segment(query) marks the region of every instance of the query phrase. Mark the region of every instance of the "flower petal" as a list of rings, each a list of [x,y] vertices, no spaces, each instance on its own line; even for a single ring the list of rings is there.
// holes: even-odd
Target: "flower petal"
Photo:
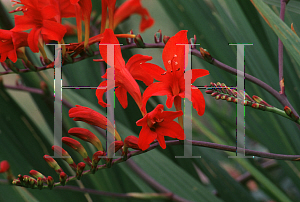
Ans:
[[[31,50],[31,51],[36,53],[39,52],[38,44],[39,36],[41,32],[41,28],[33,28],[30,32],[28,36],[28,44]]]
[[[205,110],[205,101],[202,93],[197,87],[193,86],[192,86],[191,90],[192,96],[191,95],[192,101],[191,99],[192,103],[192,104],[194,108],[198,113],[199,116],[202,116],[204,114]],[[183,98],[185,96],[184,93],[182,93],[179,95]]]
[[[117,38],[115,37],[114,32],[110,29],[106,29],[103,34],[103,39],[102,39],[100,44],[104,44],[99,46],[100,53],[106,64],[108,61],[107,55],[108,57],[107,50],[107,45],[103,45],[106,44],[119,44],[119,42]],[[114,45],[114,55],[110,55],[110,57],[114,57],[114,64],[115,68],[124,68],[125,66],[125,62],[122,56],[121,51],[120,45]],[[109,64],[108,64],[108,65],[112,66]]]
[[[205,76],[209,74],[209,71],[204,69],[193,69],[188,71],[192,71],[192,76],[191,83],[193,83],[197,78]]]
[[[141,67],[142,64],[149,64],[144,62],[146,62],[153,59],[152,58],[151,56],[136,54],[129,59],[126,65],[126,67],[131,74],[134,79],[142,81],[148,86],[153,83],[153,78],[149,76],[147,71],[145,72]]]
[[[165,138],[164,140],[164,135],[157,132],[158,133],[157,138],[158,141],[162,149],[165,149],[166,147]]]
[[[157,131],[158,135],[167,136],[181,140],[184,140],[185,138],[184,131],[180,125],[176,122],[174,121],[168,122],[164,120],[163,122],[159,123],[159,127],[156,129],[156,133]]]
[[[143,127],[140,132],[139,137],[138,145],[143,151],[149,148],[151,142],[152,143],[157,137],[157,133],[156,133],[152,131],[151,131],[149,127]]]
[[[179,73],[176,73],[181,75],[183,73],[188,61],[184,59],[186,58],[188,53],[185,53],[185,45],[179,45],[182,44],[188,44],[187,34],[187,30],[184,30],[180,31],[174,36],[169,39],[163,51],[162,57],[166,70],[170,72],[171,71],[177,72]],[[180,68],[179,71],[175,71],[179,68]]]
[[[60,42],[64,36],[67,30],[66,29],[63,25],[58,23],[54,21],[48,20],[44,20],[43,23],[43,27],[41,33],[42,35],[46,36],[46,38],[50,40],[54,40]]]
[[[163,75],[165,72],[166,71],[157,65],[150,63],[144,63],[139,66],[143,69],[141,70],[148,73],[147,74],[151,75],[150,76],[156,80],[161,81],[163,81],[165,79],[165,75]]]
[[[142,110],[144,111],[146,108],[146,104],[149,98],[153,96],[171,95],[172,97],[172,93],[169,87],[170,86],[165,85],[165,83],[161,82],[157,82],[150,85],[150,86],[146,88],[143,95],[143,99],[142,104],[143,102]]]
[[[120,103],[124,109],[127,108],[128,104],[127,97],[127,93],[126,89],[121,86],[119,86],[119,87],[115,89],[115,94],[118,99]]]

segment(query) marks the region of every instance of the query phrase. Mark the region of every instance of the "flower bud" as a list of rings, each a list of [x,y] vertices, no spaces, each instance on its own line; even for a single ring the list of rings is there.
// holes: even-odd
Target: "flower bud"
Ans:
[[[42,180],[46,182],[46,177],[42,174],[39,172],[35,170],[31,170],[29,173],[30,175],[37,179],[37,178],[41,178]]]
[[[43,188],[43,179],[40,177],[38,177],[37,182],[38,189],[42,190]]]
[[[218,100],[220,99],[222,95],[220,94],[219,94],[215,96],[215,99]]]
[[[36,184],[37,186],[37,180],[36,180],[32,178],[30,178],[29,181],[28,185],[29,183],[29,188],[30,186],[33,190]],[[40,177],[40,179],[41,179],[41,178]],[[41,181],[42,183],[42,180]]]
[[[59,180],[62,186],[65,186],[66,182],[68,177],[66,173],[62,172],[61,172],[59,176]]]
[[[128,148],[136,149],[137,150],[141,150],[138,145],[138,140],[140,139],[135,136],[127,136],[124,141],[124,146]]]
[[[50,176],[48,176],[47,179],[48,188],[51,190],[53,188],[54,184],[54,179]]]
[[[76,170],[76,165],[73,160],[67,152],[62,148],[58,146],[54,145],[53,147],[52,145],[52,150],[61,157],[63,157],[62,159],[68,163],[70,167]]]
[[[213,61],[213,59],[209,52],[205,49],[204,50],[201,46],[200,51],[200,52],[204,60],[210,63],[214,62]]]
[[[14,179],[12,182],[13,185],[20,186],[22,185],[21,181],[18,179]]]
[[[115,153],[120,149],[123,147],[124,143],[121,141],[114,141],[114,142],[110,144],[107,152],[108,156],[108,158],[112,158],[114,154]]]
[[[154,39],[155,43],[161,43],[162,41],[162,32],[160,28],[154,35]]]
[[[6,172],[10,169],[10,165],[7,160],[4,160],[0,162],[0,173],[2,173]]]
[[[80,138],[82,140],[89,142],[95,146],[98,150],[99,151],[103,151],[103,148],[100,140],[90,131],[88,129],[75,127],[76,128],[72,128],[67,132],[71,135]]]
[[[141,48],[145,48],[145,45],[142,38],[140,34],[139,35],[138,33],[134,39],[135,44],[136,42],[137,47]]]
[[[163,35],[163,42],[166,44],[170,38],[170,37],[165,35],[164,37]]]
[[[126,38],[127,45],[128,44],[132,44],[134,40],[132,39],[134,38]],[[133,35],[133,31],[131,29],[129,33],[131,35]]]
[[[101,157],[106,155],[105,152],[101,151],[98,151],[94,153],[92,159],[92,165],[91,169],[93,174],[95,173],[97,165],[101,158]]]
[[[207,94],[211,94],[215,91],[209,89],[204,92]]]
[[[84,162],[81,162],[77,164],[77,169],[76,176],[79,181],[81,177],[83,172],[86,165]]]
[[[218,92],[214,92],[210,95],[213,97],[217,96],[218,95],[220,94]]]
[[[43,157],[46,162],[47,162],[49,166],[55,170],[57,174],[60,174],[62,171],[63,173],[63,171],[58,164],[53,158],[48,155],[44,155],[44,157]]]
[[[89,164],[91,164],[91,162],[90,158],[89,158],[87,153],[83,146],[78,141],[68,137],[63,137],[62,140],[63,143],[70,147],[74,150],[78,152],[83,158],[83,160]]]

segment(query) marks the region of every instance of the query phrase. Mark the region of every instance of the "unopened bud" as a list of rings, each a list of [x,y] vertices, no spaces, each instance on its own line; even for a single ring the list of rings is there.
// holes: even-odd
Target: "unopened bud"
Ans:
[[[48,188],[51,190],[53,188],[54,184],[54,179],[50,176],[48,176],[47,179]]]
[[[204,50],[201,46],[200,51],[200,52],[204,60],[210,63],[214,62],[213,61],[213,59],[209,52],[205,49]]]
[[[41,177],[40,176],[37,180],[37,185],[40,190],[44,189],[43,188],[43,181]]]
[[[135,44],[136,42],[137,47],[141,48],[145,48],[145,45],[142,38],[140,34],[139,35],[138,33],[134,39]]]
[[[61,171],[59,178],[59,180],[62,186],[66,186],[65,185],[68,177],[66,173],[62,172]]]
[[[31,170],[29,173],[30,175],[37,179],[38,178],[40,178],[46,182],[46,177],[41,173],[35,170]]]
[[[53,147],[52,145],[52,150],[61,157],[62,157],[63,160],[67,162],[70,166],[72,168],[76,170],[76,165],[73,160],[67,152],[62,148],[58,146],[54,145]]]
[[[157,31],[154,35],[154,39],[155,43],[161,43],[162,41],[162,32],[159,28],[158,33]]]
[[[72,149],[76,151],[82,156],[84,161],[91,165],[91,161],[90,158],[89,158],[87,153],[83,146],[78,141],[68,137],[63,137],[62,140],[63,143],[72,148]]]
[[[170,37],[165,35],[164,37],[163,35],[163,42],[166,44],[170,38]]]
[[[81,162],[77,164],[77,167],[76,176],[79,181],[81,177],[83,172],[86,165],[84,162]]]
[[[90,131],[88,129],[75,127],[76,128],[72,128],[67,132],[71,135],[79,138],[85,141],[89,142],[95,146],[98,150],[99,151],[103,151],[103,148],[100,140]]]
[[[91,169],[93,174],[95,173],[97,165],[101,158],[101,157],[106,155],[105,152],[101,151],[98,151],[94,153],[93,156],[92,161],[92,165]]]
[[[44,159],[48,164],[48,165],[56,171],[56,173],[60,174],[62,171],[63,173],[63,171],[58,164],[53,158],[48,155],[44,155],[43,159],[44,157]]]

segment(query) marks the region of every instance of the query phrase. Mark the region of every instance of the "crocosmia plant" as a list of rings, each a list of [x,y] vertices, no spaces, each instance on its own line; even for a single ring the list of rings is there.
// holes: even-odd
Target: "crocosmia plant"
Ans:
[[[295,0],[95,0],[1,0],[0,8],[0,201],[107,201],[136,202],[140,201],[251,202],[287,202],[300,201],[300,104],[300,39],[299,2]]]

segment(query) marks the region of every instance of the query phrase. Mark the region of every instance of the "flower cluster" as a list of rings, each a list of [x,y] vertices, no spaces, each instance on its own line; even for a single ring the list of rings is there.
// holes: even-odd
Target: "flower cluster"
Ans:
[[[8,58],[15,63],[19,57],[27,62],[27,59],[22,48],[28,46],[32,52],[40,52],[45,63],[51,63],[48,58],[44,49],[44,44],[54,40],[58,43],[64,43],[64,37],[70,28],[70,24],[62,24],[62,19],[67,18],[76,18],[78,42],[68,47],[69,53],[76,51],[75,58],[78,54],[78,50],[82,51],[82,47],[87,48],[91,43],[100,42],[102,37],[101,34],[90,38],[90,23],[92,8],[92,0],[13,0],[14,4],[13,6],[20,5],[10,13],[22,14],[14,16],[15,22],[15,27],[10,30],[0,30],[0,62],[4,62]],[[117,9],[115,9],[116,0],[111,1],[106,0],[102,0],[102,16],[101,33],[103,33],[106,26],[106,21],[107,7],[109,11],[109,27],[114,29],[124,20],[133,14],[138,14],[142,16],[140,30],[142,32],[153,25],[154,21],[146,9],[141,4],[140,0],[128,0]],[[84,24],[84,42],[82,42],[83,33],[82,30],[82,20]],[[29,30],[29,33],[23,32]]]

